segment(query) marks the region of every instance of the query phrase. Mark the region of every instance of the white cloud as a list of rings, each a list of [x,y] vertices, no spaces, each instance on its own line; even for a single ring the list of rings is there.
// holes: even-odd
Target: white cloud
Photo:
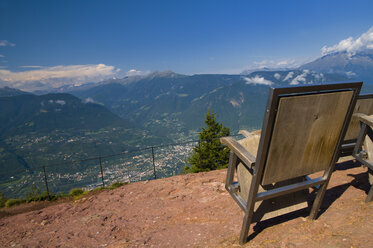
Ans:
[[[37,68],[42,68],[42,66],[20,66],[20,68],[34,68],[32,69]]]
[[[306,77],[309,73],[309,70],[303,70],[303,72],[304,73],[300,74],[293,79],[290,83],[290,85],[298,85],[300,83],[306,83]]]
[[[247,78],[249,77],[243,77],[243,78],[246,82],[246,84],[252,84],[257,85],[255,84],[266,85],[272,85],[273,83],[272,81],[268,80],[267,80],[263,77],[261,77],[257,75],[254,76],[256,77]]]
[[[1,54],[0,53],[0,58],[4,58],[5,56]]]
[[[321,81],[325,81],[325,78],[323,73],[321,73],[313,72],[313,76],[314,76],[316,80]]]
[[[278,73],[275,73],[274,76],[278,81],[281,77],[282,76]]]
[[[133,69],[130,70],[125,73],[126,76],[142,76],[146,75],[150,73],[150,71],[141,71]]]
[[[0,46],[4,46],[3,47],[7,46],[14,47],[15,45],[15,44],[10,42],[6,40],[0,40]]]
[[[326,46],[322,47],[321,51],[323,56],[329,54],[337,52],[346,52],[351,55],[355,54],[354,53],[368,49],[373,49],[373,27],[371,27],[367,32],[362,34],[361,36],[356,39],[354,39],[350,37],[341,41],[337,44],[333,46],[328,47]]]
[[[95,65],[74,65],[49,67],[35,68],[35,67],[31,70],[16,72],[3,69],[0,70],[0,81],[7,84],[11,87],[27,90],[33,90],[59,87],[67,85],[73,85],[78,86],[88,82],[98,82],[113,77],[119,73],[120,69],[115,68],[114,66],[110,66],[103,64],[97,64]],[[31,68],[29,66],[23,68]]]
[[[275,59],[256,61],[252,62],[243,73],[248,74],[255,71],[265,70],[269,70],[273,71],[278,70],[287,70],[297,68],[302,65],[312,61],[316,58],[312,57],[303,58],[305,57],[302,58],[287,58]]]
[[[286,81],[290,79],[294,76],[294,72],[289,72],[283,80],[284,81]]]
[[[301,63],[299,59],[298,60],[293,58],[287,58],[289,59],[270,60],[257,61],[253,63],[253,65],[257,65],[259,69],[260,68],[294,68],[299,67],[302,63],[303,65],[303,60]]]
[[[83,103],[94,103],[96,102],[92,99],[94,98],[89,97],[85,99],[84,98]]]
[[[346,74],[349,78],[350,77],[356,76],[356,73],[355,73],[351,71],[347,71]]]

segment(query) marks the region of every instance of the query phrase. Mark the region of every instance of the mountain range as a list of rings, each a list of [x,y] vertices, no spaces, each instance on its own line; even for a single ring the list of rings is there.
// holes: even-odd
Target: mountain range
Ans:
[[[362,93],[373,92],[373,84],[369,84],[373,69],[372,52],[349,54],[341,52],[324,56],[312,62],[291,70],[267,70],[248,72],[237,75],[211,74],[189,75],[178,74],[171,71],[154,72],[145,76],[128,77],[87,84],[76,87],[62,87],[49,91],[26,92],[8,87],[0,88],[0,166],[3,173],[0,173],[0,187],[9,179],[9,173],[27,168],[31,172],[37,168],[44,165],[111,154],[149,146],[188,140],[197,138],[197,133],[204,125],[205,114],[209,111],[217,112],[217,120],[230,128],[232,133],[242,129],[260,129],[265,107],[269,87],[279,87],[295,85],[306,85],[349,80],[359,81],[366,79]]]
[[[337,52],[325,55],[309,63],[302,65],[299,69],[307,69],[312,71],[316,71],[322,73],[331,73],[343,75],[346,75],[349,79],[362,81],[365,83],[373,83],[373,49],[366,49],[366,50],[358,52],[353,53],[349,52]]]
[[[218,119],[235,132],[241,128],[250,129],[260,129],[263,116],[269,86],[280,86],[310,84],[349,80],[346,76],[337,74],[319,73],[305,69],[303,70],[279,71],[264,71],[254,72],[247,75],[226,75],[216,74],[194,75],[190,76],[177,74],[172,72],[156,72],[134,82],[123,84],[119,81],[112,80],[111,82],[87,89],[69,92],[85,101],[95,102],[105,106],[120,117],[128,119],[140,127],[169,138],[177,140],[186,136],[191,136],[203,126],[204,116],[209,109],[218,113]]]

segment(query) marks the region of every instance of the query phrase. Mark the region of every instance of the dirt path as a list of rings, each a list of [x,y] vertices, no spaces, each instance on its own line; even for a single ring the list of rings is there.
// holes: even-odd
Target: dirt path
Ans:
[[[119,188],[83,198],[75,202],[67,202],[49,206],[45,208],[2,218],[0,222],[0,247],[171,247],[227,247],[238,246],[238,236],[241,228],[242,212],[226,192],[224,188],[225,170],[206,173],[193,174],[145,182],[133,183]],[[245,246],[257,247],[373,247],[373,203],[364,203],[366,192],[369,188],[366,169],[359,167],[351,168],[352,164],[341,164],[333,175],[322,208],[322,213],[316,221],[307,220],[307,211],[299,212],[251,226],[250,234],[253,239]]]

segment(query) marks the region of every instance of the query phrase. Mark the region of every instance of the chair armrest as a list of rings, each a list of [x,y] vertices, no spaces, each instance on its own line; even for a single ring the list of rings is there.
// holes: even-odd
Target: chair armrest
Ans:
[[[230,148],[233,153],[237,155],[238,158],[245,164],[251,168],[255,165],[256,160],[255,156],[254,156],[244,148],[241,144],[231,137],[223,137],[221,138],[220,139],[221,143],[226,145]]]
[[[252,137],[253,135],[249,132],[246,130],[239,130],[239,132],[238,133],[246,137]]]
[[[373,115],[368,115],[361,113],[356,113],[352,115],[360,121],[372,127],[373,125]]]

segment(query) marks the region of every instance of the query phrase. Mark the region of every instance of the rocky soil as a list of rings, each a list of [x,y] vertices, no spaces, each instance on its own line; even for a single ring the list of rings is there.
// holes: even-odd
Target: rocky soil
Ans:
[[[24,212],[0,218],[0,247],[232,247],[239,246],[238,239],[243,213],[224,189],[226,170],[205,173],[192,174],[144,182],[132,183],[113,190],[108,190],[73,201],[66,202],[31,208]],[[373,247],[373,202],[368,204],[364,202],[369,186],[366,170],[351,161],[347,161],[338,165],[332,177],[324,200],[319,218],[313,221],[307,218],[308,211],[301,211],[252,225],[249,233],[252,240],[244,246],[254,247]]]

